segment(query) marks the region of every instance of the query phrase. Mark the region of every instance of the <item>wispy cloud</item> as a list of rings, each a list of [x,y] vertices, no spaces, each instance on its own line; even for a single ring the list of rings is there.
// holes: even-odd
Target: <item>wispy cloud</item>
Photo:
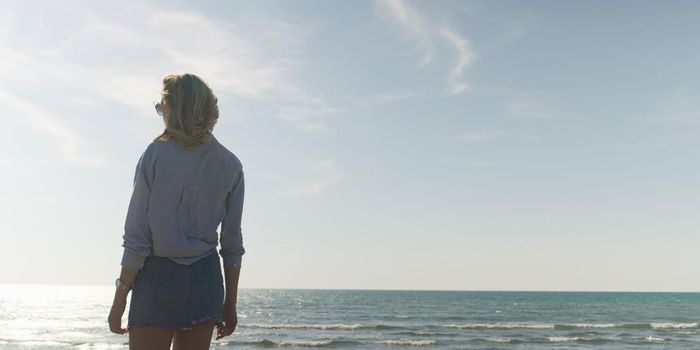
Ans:
[[[563,104],[561,96],[557,93],[552,91],[539,89],[523,89],[500,86],[491,87],[487,86],[483,86],[478,91],[486,96],[496,97],[502,102],[503,110],[506,114],[516,118],[525,119],[549,119],[576,118],[576,111],[572,111],[566,108],[567,106]]]
[[[401,89],[397,90],[371,94],[365,96],[340,98],[346,106],[343,110],[345,112],[357,112],[384,104],[394,103],[411,99],[425,97],[418,92]]]
[[[450,93],[451,95],[455,95],[470,91],[472,90],[472,86],[468,84],[464,83],[457,83],[452,86]]]
[[[509,112],[510,112],[516,116],[524,118],[550,118],[554,115],[547,110],[547,105],[543,100],[534,98],[515,98],[509,103],[507,107]]]
[[[479,50],[482,56],[488,56],[494,52],[508,46],[510,44],[516,40],[524,36],[529,32],[536,28],[538,24],[535,18],[529,13],[524,12],[519,14],[517,18],[509,17],[505,17],[499,20],[505,28],[503,31],[497,34],[490,40],[483,43],[480,46]]]
[[[330,106],[320,98],[312,96],[307,96],[300,94],[295,96],[286,103],[274,107],[277,115],[283,120],[287,121],[296,128],[305,132],[334,131],[321,117],[328,114],[344,111],[344,108]]]
[[[59,152],[59,159],[68,162],[88,167],[102,167],[107,163],[103,156],[91,153],[89,144],[75,132],[59,119],[27,101],[6,92],[0,91],[0,112],[7,117],[16,117],[21,118],[26,121],[29,127],[40,134],[48,137],[49,148],[53,148],[49,143],[54,143]]]
[[[647,151],[653,149],[683,147],[687,147],[687,145],[695,145],[700,144],[700,139],[694,138],[681,138],[668,141],[645,142],[634,144],[614,144],[596,145],[585,147],[581,147],[575,148],[571,147],[552,149],[551,152],[556,153],[598,153],[623,152],[628,151],[632,152],[639,151]]]
[[[520,160],[458,160],[452,162],[453,164],[471,167],[484,167],[488,166],[509,165],[515,164],[523,162]]]
[[[470,131],[464,132],[458,136],[458,141],[467,142],[477,142],[490,140],[500,135],[504,134],[504,132],[499,130],[491,130],[487,131]]]
[[[654,116],[647,118],[647,122],[656,123],[660,122],[664,123],[683,124],[696,124],[700,123],[700,93],[695,92],[686,88],[684,89],[675,89],[668,92],[659,98],[654,109]]]
[[[406,36],[409,39],[416,44],[415,50],[422,51],[422,58],[416,68],[419,68],[430,63],[433,57],[433,41],[432,24],[414,7],[402,0],[379,0],[375,2],[381,10],[381,13],[399,27]]]
[[[445,165],[452,166],[479,167],[504,166],[516,164],[525,162],[521,159],[470,159],[472,160],[464,159],[451,159],[439,158],[435,157],[437,158],[426,159],[427,162],[436,164],[441,166]]]
[[[441,41],[449,45],[457,53],[457,62],[446,77],[450,86],[449,93],[454,95],[473,90],[471,85],[461,81],[464,69],[477,57],[470,42],[447,23],[441,23],[430,19],[406,0],[376,0],[376,5],[382,15],[395,25],[410,39],[416,43],[416,48],[423,53],[421,61],[417,68],[423,67],[432,61],[435,54],[435,41]]]
[[[298,181],[288,177],[261,171],[256,171],[252,176],[258,177],[279,184],[282,188],[276,193],[285,196],[311,196],[318,195],[331,188],[339,182],[345,175],[340,171],[338,166],[334,160],[323,160],[305,164],[304,171],[310,171],[314,174],[307,176],[306,180]]]
[[[390,103],[412,98],[420,97],[420,94],[414,92],[402,90],[393,91],[384,93],[380,93],[374,94],[370,96],[373,103],[381,104],[386,103]]]
[[[45,90],[51,86],[61,100],[82,101],[109,101],[133,110],[138,115],[152,117],[152,108],[145,102],[157,97],[162,76],[168,73],[192,72],[206,79],[225,103],[234,99],[244,100],[249,110],[242,110],[237,106],[239,113],[257,112],[261,115],[272,115],[304,132],[327,131],[333,129],[323,117],[342,110],[304,86],[295,73],[304,66],[303,45],[308,34],[305,26],[299,24],[267,18],[244,17],[236,21],[225,21],[194,12],[164,10],[139,3],[113,11],[99,11],[91,7],[43,18],[44,28],[61,27],[63,35],[59,38],[44,39],[49,33],[38,35],[31,44],[11,42],[12,33],[33,29],[20,25],[7,28],[6,44],[0,50],[0,78],[23,86],[27,90]],[[16,10],[31,12],[30,7]],[[64,86],[60,91],[55,90],[56,85]],[[70,26],[64,26],[66,21],[72,22]],[[44,105],[48,109],[54,106]]]
[[[316,166],[321,174],[316,178],[306,183],[297,184],[286,190],[286,193],[292,195],[317,195],[339,182],[343,175],[339,170],[335,162],[330,160],[317,162]]]
[[[475,57],[475,55],[471,47],[470,42],[462,37],[452,29],[445,25],[440,25],[440,32],[456,50],[458,55],[458,61],[450,74],[451,79],[456,79],[460,77],[464,69]]]

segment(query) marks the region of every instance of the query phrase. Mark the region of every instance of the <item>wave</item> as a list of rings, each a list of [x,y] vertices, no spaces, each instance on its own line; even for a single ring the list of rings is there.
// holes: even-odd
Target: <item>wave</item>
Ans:
[[[426,336],[454,336],[457,334],[451,333],[446,333],[430,331],[417,331],[411,330],[413,331],[405,331],[393,332],[390,334],[405,335]]]
[[[567,329],[590,328],[616,328],[621,326],[624,324],[608,323],[602,323],[598,324],[592,323],[574,323],[572,324],[557,324],[555,325],[555,329]]]
[[[360,343],[355,341],[347,340],[328,339],[314,340],[287,341],[263,339],[264,340],[256,341],[242,342],[238,344],[250,345],[258,347],[328,347],[330,348],[338,346],[356,345]]]
[[[466,324],[449,324],[442,326],[447,328],[470,329],[515,329],[519,328],[538,329],[554,329],[556,325],[552,324],[520,323],[468,323]]]
[[[441,327],[463,329],[548,329],[567,330],[585,328],[616,328],[639,329],[699,329],[699,323],[677,323],[665,322],[663,323],[565,323],[561,324],[547,323],[477,323],[455,324],[445,324]]]
[[[554,336],[552,337],[551,337],[546,338],[550,341],[555,342],[559,342],[576,341],[582,338],[578,337],[574,337],[560,336]]]
[[[282,329],[304,329],[327,330],[345,330],[372,329],[379,329],[402,328],[397,326],[384,325],[380,324],[376,325],[362,325],[357,323],[355,324],[250,324],[242,325],[246,328]]]
[[[512,341],[512,339],[508,338],[488,338],[485,340],[489,342],[502,343],[511,343]]]
[[[437,342],[434,340],[383,340],[375,342],[376,344],[395,345],[421,346],[433,345]]]
[[[666,339],[660,337],[652,336],[648,336],[644,339],[648,342],[662,342],[666,340]]]
[[[246,324],[240,326],[246,328],[277,329],[302,330],[339,331],[386,330],[400,330],[399,334],[407,334],[421,336],[447,336],[456,334],[446,333],[430,330],[419,330],[413,327],[437,327],[466,330],[505,330],[520,329],[543,330],[564,330],[587,329],[609,329],[613,328],[632,329],[682,330],[689,331],[700,331],[700,326],[697,322],[679,323],[667,322],[645,323],[533,323],[503,322],[501,323],[469,323],[459,324],[455,323],[447,324],[406,325],[374,324],[362,324],[358,323],[346,324],[339,323],[331,324],[296,324],[292,323],[276,324]]]
[[[42,340],[37,340],[15,339],[0,339],[0,344],[6,344],[23,346],[32,347],[50,347],[61,346],[59,347],[77,345],[84,343],[80,342],[76,343],[67,341]]]
[[[596,344],[596,345],[608,343],[614,340],[603,338],[588,337],[574,336],[553,336],[546,338],[551,342],[575,342],[591,344]]]
[[[638,329],[698,329],[698,323],[681,323],[663,322],[660,323],[634,323],[622,324],[618,325],[619,328]]]
[[[359,324],[252,324],[248,327],[275,329],[309,329],[332,330],[352,330],[359,329],[364,326]]]
[[[651,327],[657,329],[675,329],[684,328],[682,329],[689,328],[696,328],[698,327],[698,323],[650,323]]]

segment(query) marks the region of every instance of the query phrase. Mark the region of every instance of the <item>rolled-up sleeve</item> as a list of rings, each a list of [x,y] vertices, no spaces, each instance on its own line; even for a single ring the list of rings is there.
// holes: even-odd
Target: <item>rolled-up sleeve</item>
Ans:
[[[220,237],[221,247],[218,253],[222,256],[224,263],[224,269],[237,268],[241,268],[242,255],[246,253],[243,244],[241,223],[245,189],[244,182],[244,173],[242,167],[237,174],[234,186],[227,196],[227,206],[226,213],[222,222],[221,231],[221,239]]]
[[[124,267],[140,270],[143,266],[145,259],[151,255],[153,246],[152,239],[152,235],[147,218],[150,194],[153,182],[154,172],[154,168],[151,143],[141,156],[137,164],[133,184],[133,190],[128,209],[124,228],[123,241],[122,245],[123,249],[121,264]]]

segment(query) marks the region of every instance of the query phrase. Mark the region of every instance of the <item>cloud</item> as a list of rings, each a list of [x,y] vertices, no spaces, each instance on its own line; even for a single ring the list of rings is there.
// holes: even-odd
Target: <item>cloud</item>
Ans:
[[[298,129],[309,133],[321,131],[334,131],[325,121],[319,117],[329,114],[346,111],[347,108],[330,106],[322,99],[318,97],[306,95],[298,91],[297,94],[293,95],[287,102],[274,107],[275,112],[281,119],[286,121],[293,126]]]
[[[470,91],[472,90],[472,86],[468,84],[462,83],[458,83],[453,85],[450,92],[452,95],[456,95],[461,93]]]
[[[382,0],[375,3],[386,17],[399,27],[407,37],[416,43],[416,49],[422,51],[423,57],[416,69],[429,64],[433,57],[433,42],[431,25],[423,15],[415,8],[402,0]]]
[[[519,160],[477,160],[473,161],[467,160],[459,160],[451,163],[458,165],[473,167],[497,166],[500,165],[510,165],[515,164],[523,162]]]
[[[468,64],[474,60],[475,56],[471,46],[470,42],[462,37],[452,29],[444,25],[440,25],[440,32],[456,50],[458,54],[458,62],[450,74],[451,79],[457,79],[462,73],[467,64]]]
[[[393,103],[410,99],[423,97],[423,95],[414,91],[410,91],[405,89],[398,89],[396,90],[379,93],[370,94],[366,96],[354,97],[348,97],[342,98],[347,106],[343,111],[346,112],[357,112],[363,110],[365,110],[378,105]]]
[[[700,123],[700,94],[694,92],[686,88],[669,91],[660,97],[656,103],[655,111],[653,117],[647,118],[647,122],[657,123],[658,122],[678,124],[696,124]]]
[[[287,196],[308,196],[319,195],[339,182],[345,175],[339,170],[335,161],[331,160],[323,160],[304,165],[302,170],[306,171],[310,170],[317,173],[311,176],[307,181],[294,181],[287,177],[281,176],[274,173],[268,173],[261,171],[256,171],[253,176],[258,177],[280,184],[283,188],[276,193]]]
[[[371,100],[372,98],[373,103],[380,104],[387,103],[391,103],[412,98],[419,97],[419,94],[415,92],[403,90],[397,90],[393,91],[384,93],[379,93],[371,95]]]
[[[0,111],[7,117],[18,117],[23,118],[32,129],[39,133],[49,137],[57,146],[61,160],[87,167],[101,167],[105,166],[106,162],[103,156],[89,153],[88,143],[78,135],[59,119],[27,101],[10,94],[6,92],[0,91]]]
[[[481,44],[479,52],[484,56],[488,56],[494,52],[508,45],[534,29],[538,26],[536,19],[530,14],[523,12],[514,17],[506,17],[496,20],[507,29],[497,34],[490,40]]]
[[[427,162],[432,163],[436,163],[440,165],[475,167],[480,167],[503,166],[512,165],[525,162],[521,159],[476,159],[472,160],[462,159],[451,159],[435,157],[434,158],[426,159]]]
[[[561,99],[556,93],[546,90],[532,90],[516,89],[508,87],[491,87],[485,86],[480,88],[480,92],[486,95],[498,97],[503,100],[503,105],[506,113],[514,117],[524,119],[540,119],[569,118],[574,116],[571,111],[566,110],[562,104]]]
[[[552,114],[547,111],[547,107],[544,101],[533,99],[529,99],[517,98],[508,103],[508,111],[515,115],[519,117],[528,118],[551,118]]]
[[[316,164],[316,167],[320,168],[322,174],[315,179],[307,183],[297,184],[286,190],[286,193],[292,195],[317,195],[339,182],[343,175],[338,169],[334,161],[327,160],[325,161],[321,161]]]
[[[423,51],[423,57],[417,68],[421,68],[431,62],[435,54],[435,41],[440,41],[449,45],[457,53],[457,61],[447,77],[450,87],[449,91],[452,96],[473,90],[470,85],[460,80],[464,70],[476,57],[475,53],[469,40],[464,37],[445,23],[441,23],[431,20],[425,16],[414,6],[403,0],[376,0],[375,4],[383,17],[387,19],[399,28],[405,35],[416,43],[416,49]]]
[[[504,134],[504,131],[492,130],[490,131],[468,131],[461,134],[458,138],[459,141],[470,142],[477,142],[490,140],[500,135]]]
[[[0,50],[0,78],[30,91],[54,90],[57,99],[64,101],[85,101],[110,102],[133,110],[137,116],[153,117],[152,106],[148,103],[158,96],[162,77],[168,73],[193,72],[208,81],[223,104],[236,99],[245,102],[231,108],[242,114],[272,115],[304,132],[332,131],[325,117],[342,110],[307,88],[295,73],[304,66],[304,43],[308,33],[305,26],[286,21],[246,15],[234,21],[221,20],[195,12],[169,11],[139,3],[107,11],[95,8],[97,4],[76,10],[56,9],[65,13],[39,14],[43,26],[39,27],[17,21],[6,30],[5,43]],[[16,18],[36,16],[31,7],[18,8],[14,14]],[[20,41],[17,32],[33,32],[30,42]],[[46,101],[35,101],[47,110],[55,108]],[[53,28],[62,35],[53,37]]]
[[[506,112],[517,118],[530,119],[542,119],[559,118],[565,115],[558,106],[559,97],[554,93],[546,90],[527,90],[515,89],[507,87],[495,87],[491,88],[485,87],[481,89],[485,94],[497,96],[505,100],[504,104]]]

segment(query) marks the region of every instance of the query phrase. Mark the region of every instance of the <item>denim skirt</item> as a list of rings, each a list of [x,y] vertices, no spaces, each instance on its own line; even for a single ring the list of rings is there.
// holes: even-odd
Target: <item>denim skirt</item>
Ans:
[[[188,330],[200,322],[215,320],[217,325],[223,325],[222,318],[222,309],[224,301],[224,283],[219,256],[215,250],[209,255],[200,259],[190,265],[181,265],[166,257],[150,256],[146,258],[143,267],[137,275],[131,293],[129,308],[127,329],[134,327],[171,327]]]

